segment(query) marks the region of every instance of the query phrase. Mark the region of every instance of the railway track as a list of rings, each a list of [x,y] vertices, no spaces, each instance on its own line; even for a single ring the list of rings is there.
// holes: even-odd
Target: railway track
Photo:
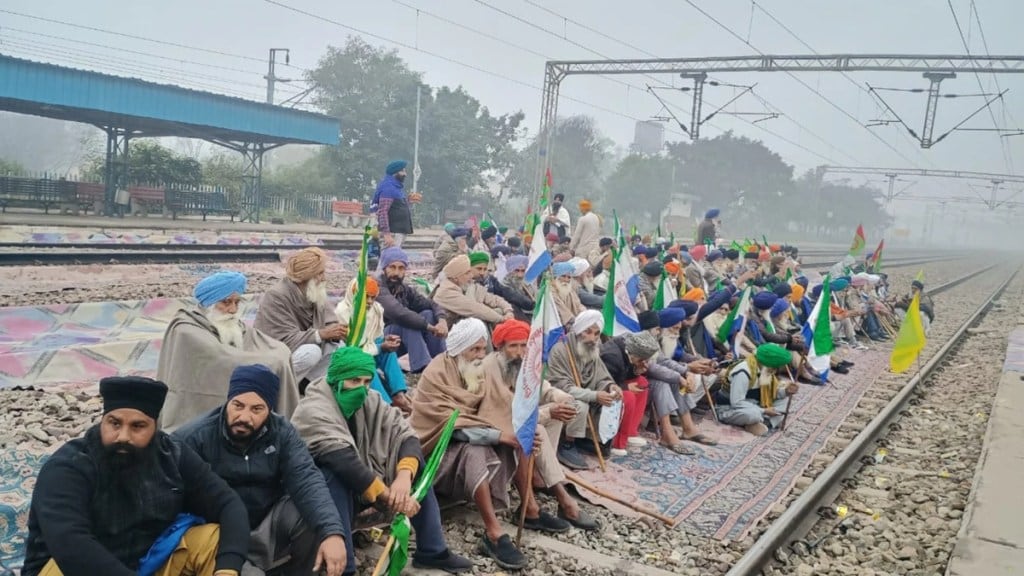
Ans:
[[[780,574],[796,573],[796,567],[784,564],[791,561],[791,553],[799,554],[813,562],[815,549],[847,520],[845,514],[838,514],[829,506],[860,469],[859,464],[879,461],[869,456],[873,451],[884,459],[884,452],[875,452],[875,448],[884,439],[921,387],[968,335],[968,330],[987,314],[996,300],[1000,298],[1020,271],[1016,267],[984,300],[953,333],[941,348],[935,351],[914,376],[904,381],[899,376],[883,377],[874,389],[864,395],[865,410],[878,414],[854,436],[843,449],[799,495],[785,507],[785,511],[761,534],[750,548],[732,566],[726,576],[750,576],[763,573]],[[930,289],[931,294],[941,293],[993,271],[998,272],[996,265],[990,265]],[[816,528],[819,536],[813,539],[801,540],[804,535]],[[767,572],[779,561],[784,565],[776,571]],[[809,565],[802,565],[799,572],[804,573]],[[860,514],[871,511],[861,509],[854,512]]]

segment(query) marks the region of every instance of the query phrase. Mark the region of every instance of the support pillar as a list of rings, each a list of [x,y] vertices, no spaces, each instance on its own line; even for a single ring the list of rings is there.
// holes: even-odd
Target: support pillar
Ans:
[[[933,133],[939,97],[940,84],[943,80],[956,77],[956,73],[946,72],[925,72],[922,76],[930,81],[930,86],[928,92],[928,97],[921,139],[921,147],[926,149],[931,147],[933,143]]]
[[[240,221],[254,223],[260,223],[260,213],[262,206],[262,179],[263,155],[269,148],[263,143],[245,143],[236,148],[243,155],[243,171],[242,175],[243,183],[241,203],[241,214]]]
[[[701,117],[704,84],[707,78],[707,73],[701,72],[697,73],[682,73],[680,76],[684,79],[692,79],[694,83],[693,91],[693,100],[691,110],[690,137],[695,141],[699,139],[700,127],[702,122]]]
[[[105,185],[104,200],[104,215],[123,217],[123,209],[115,202],[116,194],[119,189],[126,189],[128,185],[129,173],[129,149],[130,131],[122,128],[112,127],[104,127],[107,139],[104,180]]]

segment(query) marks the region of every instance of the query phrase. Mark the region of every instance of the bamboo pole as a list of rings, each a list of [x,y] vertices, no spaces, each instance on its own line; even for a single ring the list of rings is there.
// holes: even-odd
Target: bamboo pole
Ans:
[[[675,522],[673,519],[643,506],[626,501],[616,496],[599,489],[592,485],[584,481],[573,473],[567,472],[564,474],[568,480],[594,494],[603,498],[611,500],[628,507],[633,510],[661,521],[670,527],[674,526]]]
[[[602,451],[601,442],[591,414],[588,405],[587,419],[588,425],[594,445],[600,468],[602,472],[606,472],[606,465]],[[577,366],[575,358],[575,353],[569,340],[563,340],[565,345],[571,369],[573,373],[574,382],[577,387],[582,387],[581,378]]]
[[[517,547],[520,547],[524,528],[527,509],[527,502],[532,496],[532,491],[533,475],[535,464],[535,451],[532,450],[528,461],[526,493],[521,495],[521,503],[515,542]],[[536,444],[533,450],[537,449]]]
[[[384,549],[375,566],[372,576],[380,576],[387,567],[391,550],[395,543],[395,537],[391,534],[387,541]]]

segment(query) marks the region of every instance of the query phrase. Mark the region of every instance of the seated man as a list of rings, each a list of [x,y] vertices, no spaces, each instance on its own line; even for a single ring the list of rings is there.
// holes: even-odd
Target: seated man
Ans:
[[[444,269],[444,277],[437,287],[432,299],[444,309],[452,321],[452,326],[462,319],[472,317],[493,325],[514,317],[512,307],[504,300],[489,293],[474,281],[479,273],[472,266],[467,255],[458,255],[452,259]]]
[[[274,411],[278,398],[279,378],[265,366],[255,364],[236,367],[231,375],[226,403],[180,428],[174,435],[192,449],[239,495],[246,507],[250,532],[248,562],[266,573],[282,576],[306,576],[323,568],[330,576],[340,576],[345,566],[346,557],[343,525],[325,483],[305,445],[290,422]]]
[[[604,294],[595,294],[595,284],[593,270],[590,264],[585,258],[575,257],[568,262],[573,266],[573,279],[577,295],[583,307],[591,309],[601,310],[603,308]]]
[[[546,377],[554,387],[569,394],[576,400],[587,404],[588,409],[578,411],[576,415],[565,427],[565,441],[558,447],[558,460],[570,469],[581,470],[590,467],[579,452],[579,448],[592,451],[596,449],[589,438],[588,416],[597,421],[601,406],[609,406],[622,395],[621,389],[616,385],[601,359],[599,347],[604,323],[602,312],[587,310],[579,314],[565,337],[552,347],[548,359]]]
[[[447,335],[448,327],[444,310],[420,291],[404,282],[409,263],[407,254],[399,248],[393,247],[382,250],[381,259],[382,272],[377,278],[383,289],[379,291],[377,302],[383,307],[385,334],[399,337],[399,348],[395,351],[398,356],[408,354],[410,372],[419,374],[432,358],[444,351],[444,339]]]
[[[644,266],[638,276],[638,288],[644,302],[643,310],[651,310],[653,306],[664,269],[663,263],[656,259],[648,261]]]
[[[193,450],[159,429],[156,423],[168,389],[163,383],[143,377],[109,377],[100,381],[103,417],[81,437],[69,441],[44,463],[36,481],[30,509],[23,576],[134,576],[140,573],[180,576],[187,573],[205,576],[238,576],[246,557],[248,537],[245,507],[237,495]]]
[[[456,256],[460,254],[465,255],[469,253],[469,237],[471,232],[468,228],[462,227],[454,227],[445,234],[447,235],[442,237],[442,242],[435,249],[433,254],[434,262],[431,273],[431,277],[437,280],[446,265]]]
[[[285,345],[254,328],[248,328],[240,317],[240,299],[246,288],[246,276],[234,271],[221,271],[206,277],[197,284],[193,293],[199,304],[196,308],[179,310],[172,319],[164,333],[158,364],[157,379],[167,384],[169,389],[159,423],[160,428],[171,432],[184,423],[222,404],[232,370],[239,365],[259,362],[271,368],[281,381],[279,411],[289,418],[299,401],[299,389],[291,364],[291,352]]]
[[[566,325],[570,324],[584,309],[579,297],[573,280],[574,268],[570,262],[558,262],[551,267],[553,280],[551,284],[551,294],[560,319]]]
[[[649,382],[647,378],[648,367],[654,360],[660,349],[659,343],[650,330],[637,333],[630,333],[607,341],[601,346],[600,356],[614,382],[623,390],[623,412],[618,432],[612,441],[612,455],[624,456],[628,445],[641,446],[646,445],[646,441],[639,437],[638,429],[647,405]],[[674,444],[662,443],[677,454],[692,455],[692,451],[676,439]],[[656,322],[658,314],[651,312]]]
[[[486,385],[482,363],[487,348],[487,327],[478,318],[467,318],[454,326],[448,337],[448,352],[434,359],[421,375],[413,402],[413,411],[410,422],[425,450],[432,450],[453,410],[460,410],[455,426],[456,430],[440,464],[434,486],[438,494],[454,500],[474,502],[484,522],[484,536],[480,544],[480,552],[491,556],[499,566],[507,570],[521,570],[528,564],[527,559],[503,530],[495,512],[508,507],[510,483],[517,472],[517,457],[518,442],[511,428],[511,415],[507,408],[510,401],[507,388]],[[525,474],[518,473],[517,483],[525,489]]]
[[[385,335],[385,328],[382,306],[376,301],[379,294],[379,285],[373,277],[367,277],[364,293],[366,310],[363,337],[360,347],[366,352],[375,358],[378,367],[370,388],[379,393],[386,403],[396,405],[407,415],[412,408],[408,398],[406,378],[400,366],[396,352],[401,343],[400,337],[396,335]],[[357,279],[353,279],[344,297],[336,306],[335,313],[341,323],[348,324],[352,318],[358,286]]]
[[[300,391],[303,387],[302,380],[308,382],[323,376],[330,359],[330,354],[347,335],[349,326],[338,322],[327,301],[326,267],[328,256],[322,249],[311,247],[302,250],[290,257],[286,265],[286,276],[264,293],[260,302],[254,324],[255,328],[287,345],[292,352],[292,363],[296,376],[300,381]]]
[[[777,427],[782,421],[783,413],[789,409],[789,397],[797,392],[799,385],[792,381],[784,388],[780,387],[777,372],[784,369],[792,362],[792,354],[780,345],[768,343],[758,346],[754,354],[735,363],[729,370],[716,399],[718,417],[721,423],[744,427],[749,433],[759,436],[766,435],[770,427]]]
[[[546,488],[559,502],[558,518],[580,529],[591,531],[598,529],[598,524],[584,512],[580,510],[578,504],[565,489],[565,475],[558,461],[556,452],[564,423],[571,421],[577,413],[588,409],[586,404],[575,400],[568,394],[551,386],[547,381],[542,381],[537,424],[537,430],[546,432],[542,442],[534,446],[535,464],[535,476],[534,487]],[[512,400],[524,358],[531,327],[528,323],[517,320],[508,320],[498,325],[493,332],[494,351],[485,358],[482,364],[485,374],[485,386],[506,387],[509,391],[507,413],[512,414]],[[568,530],[568,525],[550,517],[539,506],[531,493],[528,498],[525,527],[536,530],[561,531],[562,524]]]
[[[356,566],[352,538],[352,523],[356,513],[371,505],[390,512],[406,514],[416,534],[416,551],[413,555],[413,567],[440,569],[454,574],[472,569],[472,562],[449,551],[440,520],[440,510],[433,489],[428,490],[421,504],[410,496],[415,477],[424,464],[420,443],[401,411],[384,403],[378,393],[367,389],[377,368],[373,358],[357,347],[345,347],[334,351],[326,377],[311,383],[293,418],[293,425],[307,445],[322,473],[343,524],[347,557],[344,575],[355,574]]]
[[[513,306],[515,318],[520,320],[527,321],[531,320],[535,304],[535,288],[525,282],[524,277],[528,262],[528,257],[521,255],[512,255],[506,262],[507,275],[502,283],[506,300]],[[509,296],[511,292],[515,296]]]

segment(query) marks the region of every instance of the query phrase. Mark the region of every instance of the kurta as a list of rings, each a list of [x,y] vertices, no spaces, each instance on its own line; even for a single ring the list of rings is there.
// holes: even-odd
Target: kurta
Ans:
[[[598,249],[599,245],[601,230],[601,221],[597,214],[593,212],[588,212],[580,217],[571,236],[570,249],[578,256],[586,258],[590,255],[592,251]]]
[[[576,400],[588,404],[591,410],[578,410],[577,417],[566,425],[566,436],[573,439],[584,438],[587,433],[587,414],[598,412],[597,393],[606,390],[614,382],[605,365],[599,358],[593,359],[583,358],[576,354],[576,338],[574,334],[567,334],[564,339],[551,349],[548,360],[546,376],[553,386],[569,394]],[[577,385],[569,354],[573,355],[572,362],[575,362],[576,372],[579,376],[579,385]]]
[[[216,328],[200,310],[181,309],[177,312],[164,333],[156,377],[167,384],[168,392],[160,417],[160,427],[168,432],[224,403],[226,399],[231,373],[238,366],[257,363],[268,366],[280,379],[279,399],[275,411],[287,418],[291,417],[299,401],[298,385],[291,364],[291,353],[285,345],[254,328],[245,328],[242,349],[221,343]]]
[[[311,304],[295,282],[287,278],[282,278],[279,282],[266,291],[261,298],[255,320],[254,327],[269,336],[284,343],[293,352],[300,346],[307,344],[317,344],[316,332],[327,325],[338,322],[333,311],[326,305],[318,306]],[[319,343],[321,350],[325,352],[330,343]]]
[[[568,294],[564,295],[557,289],[551,290],[550,294],[552,295],[560,319],[563,325],[570,323],[579,314],[585,310],[581,302],[574,284],[570,284],[570,288]]]

